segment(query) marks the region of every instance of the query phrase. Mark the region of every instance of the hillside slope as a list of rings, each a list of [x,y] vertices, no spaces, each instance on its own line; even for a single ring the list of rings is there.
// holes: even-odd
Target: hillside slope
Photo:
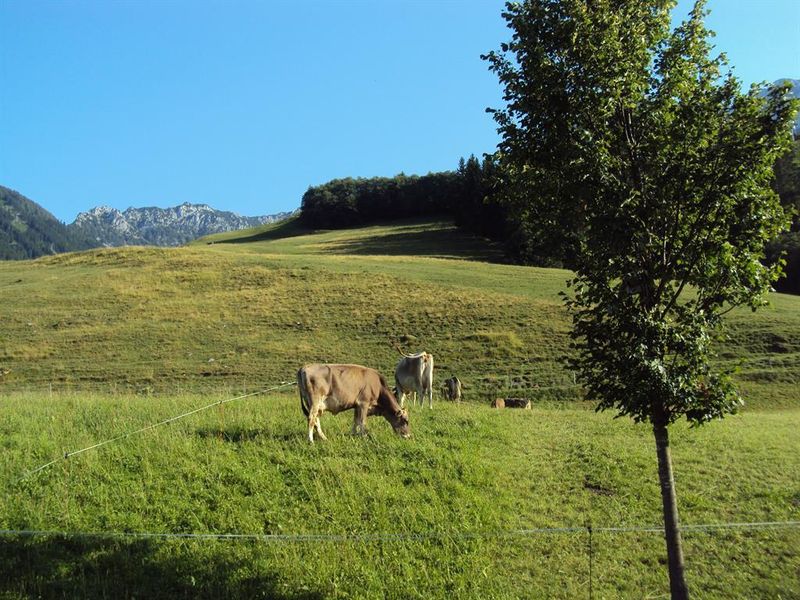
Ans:
[[[251,389],[293,379],[298,366],[313,361],[366,363],[390,374],[397,359],[396,344],[409,352],[425,349],[436,355],[437,381],[456,374],[464,381],[466,399],[485,401],[500,395],[529,396],[537,400],[580,398],[580,389],[561,361],[567,352],[569,323],[559,296],[568,272],[466,260],[485,250],[476,238],[463,237],[447,223],[437,222],[314,233],[293,230],[290,238],[254,233],[248,243],[204,243],[181,249],[132,248],[99,250],[0,265],[0,287],[6,300],[0,310],[7,331],[0,353],[6,389],[49,386],[157,391],[180,389]],[[740,380],[751,402],[781,405],[797,403],[796,385],[800,382],[800,298],[776,294],[770,307],[755,314],[735,311],[729,319],[728,340],[721,345],[721,360],[742,364]],[[456,247],[459,259],[425,257],[453,254]]]
[[[80,234],[71,230],[38,204],[13,190],[0,185],[0,260],[34,258],[39,256],[88,248],[92,245]]]
[[[96,250],[0,265],[0,321],[0,382],[4,411],[0,414],[4,459],[0,464],[0,530],[42,533],[0,537],[0,597],[193,597],[490,599],[583,597],[628,598],[663,597],[668,589],[652,433],[646,426],[591,411],[559,359],[568,351],[568,323],[559,293],[569,272],[482,262],[482,240],[463,236],[446,222],[419,222],[335,232],[307,232],[290,224],[224,237],[177,249],[133,248]],[[706,598],[797,598],[799,442],[800,298],[776,295],[766,311],[732,313],[720,360],[743,364],[739,380],[749,405],[744,413],[696,430],[679,421],[671,429],[690,586]],[[310,445],[292,381],[300,364],[316,360],[366,363],[389,375],[397,359],[394,342],[409,351],[425,348],[436,355],[436,383],[455,373],[465,382],[465,404],[435,402],[433,410],[410,407],[413,439],[403,440],[379,417],[370,418],[367,438],[349,437],[350,413],[322,419],[329,441]],[[491,411],[487,400],[502,395],[529,396],[536,405],[529,411]],[[286,389],[255,394],[285,381]],[[780,522],[786,527],[738,526]]]

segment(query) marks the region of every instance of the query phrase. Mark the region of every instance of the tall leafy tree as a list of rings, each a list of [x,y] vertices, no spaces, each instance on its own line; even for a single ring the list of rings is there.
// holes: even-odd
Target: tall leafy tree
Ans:
[[[655,437],[672,598],[688,598],[667,427],[682,417],[697,426],[735,411],[741,401],[727,373],[712,367],[713,341],[724,313],[736,306],[760,307],[780,267],[761,264],[765,244],[789,224],[771,184],[774,161],[789,146],[794,105],[783,89],[773,89],[764,99],[755,87],[745,94],[732,73],[723,74],[724,56],[712,57],[703,1],[698,1],[684,23],[672,30],[670,14],[675,2],[667,0],[533,0],[507,4],[503,14],[512,32],[512,40],[484,56],[504,87],[505,108],[492,110],[502,139],[497,152],[506,188],[505,200],[514,218],[541,235],[558,231],[562,253],[575,273],[566,302],[573,318],[573,365],[598,410],[610,409],[651,425]]]

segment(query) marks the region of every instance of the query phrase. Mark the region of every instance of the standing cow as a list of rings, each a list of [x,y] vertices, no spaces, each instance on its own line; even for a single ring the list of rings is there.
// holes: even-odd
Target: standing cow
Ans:
[[[433,379],[434,359],[432,354],[424,352],[410,355],[404,355],[398,363],[395,372],[396,391],[401,407],[404,406],[405,396],[413,391],[420,402],[420,406],[424,406],[424,398],[428,396],[429,408],[432,408],[432,399]]]
[[[443,391],[446,398],[451,401],[460,402],[462,398],[462,385],[459,379],[455,376],[445,380],[443,387]]]
[[[384,417],[392,426],[396,433],[405,438],[410,437],[408,414],[403,410],[388,386],[386,379],[377,371],[360,365],[344,364],[310,364],[301,368],[297,374],[297,379],[302,410],[308,418],[308,440],[313,443],[315,430],[320,439],[327,439],[321,428],[320,417],[326,410],[334,414],[351,409],[355,410],[352,434],[366,434],[366,417],[377,414]]]

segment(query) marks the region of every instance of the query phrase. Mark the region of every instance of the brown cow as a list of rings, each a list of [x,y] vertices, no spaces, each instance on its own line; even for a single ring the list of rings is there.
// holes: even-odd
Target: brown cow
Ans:
[[[410,437],[408,414],[401,408],[383,376],[374,369],[352,364],[310,364],[301,368],[297,374],[297,378],[302,410],[308,418],[308,437],[310,442],[314,442],[314,429],[321,439],[327,439],[320,426],[320,417],[326,410],[334,414],[351,409],[355,410],[352,434],[366,434],[366,417],[376,414],[384,417],[398,434],[405,438]]]

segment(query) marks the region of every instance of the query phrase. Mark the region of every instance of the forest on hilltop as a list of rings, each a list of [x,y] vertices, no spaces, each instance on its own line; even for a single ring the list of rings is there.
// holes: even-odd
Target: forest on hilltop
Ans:
[[[302,199],[300,219],[304,226],[314,229],[340,229],[399,219],[447,216],[453,219],[458,226],[503,244],[507,261],[514,263],[541,266],[570,267],[570,255],[564,255],[562,238],[570,233],[556,227],[548,231],[535,231],[511,218],[501,199],[503,182],[492,155],[485,155],[482,161],[473,156],[461,158],[457,170],[417,176],[401,174],[394,177],[336,179],[321,185],[310,187]],[[778,160],[775,166],[774,190],[780,195],[782,205],[794,215],[791,229],[769,244],[766,260],[771,264],[783,257],[786,262],[784,269],[785,275],[774,287],[784,293],[800,294],[800,137],[797,137],[791,151]]]

